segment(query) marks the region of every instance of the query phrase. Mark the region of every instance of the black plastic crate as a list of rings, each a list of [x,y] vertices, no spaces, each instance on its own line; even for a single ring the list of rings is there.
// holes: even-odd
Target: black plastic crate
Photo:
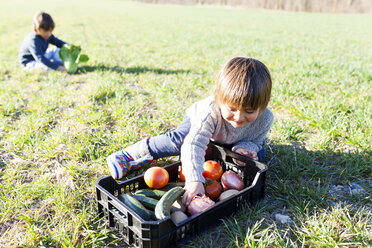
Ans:
[[[110,176],[102,177],[95,183],[96,188],[99,217],[107,221],[108,226],[119,233],[123,239],[125,243],[133,247],[150,248],[163,248],[174,247],[195,235],[199,234],[222,219],[235,213],[248,203],[253,204],[264,197],[265,184],[265,180],[267,168],[266,164],[251,160],[224,147],[211,143],[208,147],[205,158],[207,160],[214,160],[218,162],[222,165],[224,171],[228,170],[232,170],[241,176],[246,187],[236,195],[216,204],[212,207],[203,212],[188,218],[188,219],[176,225],[168,218],[156,221],[144,221],[132,210],[124,205],[117,197],[120,193],[134,192],[140,189],[148,188],[144,181],[143,174],[141,175],[119,183]],[[179,171],[181,167],[181,162],[177,162],[163,167],[168,171],[170,183],[179,180]],[[238,159],[245,162],[245,166],[238,165],[234,163],[233,159]]]

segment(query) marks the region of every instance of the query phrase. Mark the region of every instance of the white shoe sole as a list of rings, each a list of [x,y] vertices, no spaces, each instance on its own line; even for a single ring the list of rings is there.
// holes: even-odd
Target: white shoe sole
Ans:
[[[108,156],[107,159],[108,168],[113,179],[119,179],[123,177],[123,171],[121,167],[118,163],[116,159],[116,155],[115,153]]]

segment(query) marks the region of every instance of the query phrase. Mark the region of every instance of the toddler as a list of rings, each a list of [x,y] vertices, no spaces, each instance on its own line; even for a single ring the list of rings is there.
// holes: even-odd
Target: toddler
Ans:
[[[208,143],[212,140],[220,144],[233,145],[232,150],[255,160],[263,161],[265,154],[264,143],[274,118],[272,113],[267,107],[271,94],[272,83],[269,70],[263,63],[253,58],[241,57],[235,57],[228,61],[219,73],[213,95],[195,103],[186,110],[186,114],[181,124],[174,130],[158,136],[145,139],[111,155],[107,159],[109,171],[114,179],[119,179],[132,170],[152,161],[163,157],[181,155],[182,169],[185,176],[185,192],[183,196],[183,202],[188,206],[193,197],[199,194],[203,195],[205,179],[202,174],[205,153]]]
[[[19,60],[21,64],[25,70],[42,69],[47,71],[50,70],[66,71],[66,70],[59,56],[59,50],[66,42],[59,39],[52,34],[55,24],[51,16],[47,13],[41,11],[36,14],[33,19],[33,32],[29,33],[25,38],[22,43],[19,52]],[[48,48],[49,43],[55,45],[55,46]]]

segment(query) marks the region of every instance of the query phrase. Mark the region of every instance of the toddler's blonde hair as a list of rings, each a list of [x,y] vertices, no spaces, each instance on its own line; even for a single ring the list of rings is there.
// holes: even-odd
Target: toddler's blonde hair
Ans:
[[[218,105],[225,104],[236,107],[250,108],[253,110],[259,109],[260,115],[265,110],[269,102],[271,95],[272,82],[269,70],[263,63],[255,59],[246,57],[235,57],[228,61],[221,70],[218,76],[214,91],[214,97],[215,101]]]

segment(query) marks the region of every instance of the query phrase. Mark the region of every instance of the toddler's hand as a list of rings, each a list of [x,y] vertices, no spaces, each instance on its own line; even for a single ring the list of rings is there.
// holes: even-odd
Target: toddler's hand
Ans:
[[[183,196],[182,201],[185,206],[188,206],[193,198],[197,195],[204,195],[205,193],[203,182],[195,181],[193,182],[186,183],[184,188],[185,190],[185,192]]]
[[[63,72],[67,72],[66,68],[63,66],[57,66],[59,67],[55,70]]]
[[[237,148],[235,152],[241,154],[250,158],[254,160],[258,160],[257,152],[243,148]],[[238,160],[236,160],[237,163],[241,165],[245,165],[246,164]]]

